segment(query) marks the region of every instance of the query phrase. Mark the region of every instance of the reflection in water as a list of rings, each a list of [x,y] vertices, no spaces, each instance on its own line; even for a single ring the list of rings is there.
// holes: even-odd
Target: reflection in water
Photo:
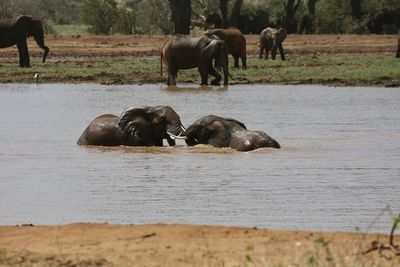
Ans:
[[[66,84],[2,84],[0,88],[0,119],[2,126],[0,133],[0,224],[19,224],[23,223],[46,224],[66,223],[78,221],[120,223],[185,223],[238,225],[285,229],[338,230],[351,231],[358,227],[362,230],[367,228],[379,212],[388,204],[397,212],[400,208],[398,194],[400,187],[400,144],[399,140],[400,92],[397,88],[363,88],[351,87],[239,85],[226,87],[200,87],[194,86],[167,88],[163,84],[150,85],[106,86],[91,84],[70,85]],[[76,145],[76,141],[90,121],[99,114],[121,114],[127,107],[169,105],[175,109],[185,126],[208,114],[234,118],[244,122],[249,129],[265,131],[283,145],[280,150],[266,148],[250,152],[238,152],[229,148],[221,149],[205,146],[186,147],[183,141],[179,140],[176,147],[85,147]],[[383,216],[370,227],[370,231],[390,232],[391,222],[389,216]]]
[[[178,86],[165,86],[164,90],[170,93],[195,93],[214,92],[225,92],[228,90],[228,86],[204,86],[184,85],[180,85]]]

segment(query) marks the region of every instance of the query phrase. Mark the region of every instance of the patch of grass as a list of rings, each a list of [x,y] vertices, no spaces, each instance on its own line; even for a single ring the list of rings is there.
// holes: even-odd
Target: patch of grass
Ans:
[[[89,33],[88,28],[89,30],[89,26],[84,24],[71,24],[67,25],[53,25],[52,27],[57,34],[67,36],[81,34],[87,34]]]
[[[359,85],[400,86],[400,60],[392,57],[369,54],[329,54],[316,57],[288,55],[288,61],[275,60],[275,61],[260,59],[253,57],[248,58],[248,70],[233,69],[233,61],[230,56],[230,72],[234,79],[229,80],[229,84],[242,83],[272,83],[295,84],[312,84]],[[160,61],[158,57],[145,57],[132,59],[94,58],[86,60],[81,59],[75,60],[50,60],[43,65],[38,59],[32,60],[32,68],[24,69],[17,67],[17,60],[4,62],[0,62],[0,82],[34,82],[34,73],[40,74],[38,82],[82,82],[111,83],[142,83],[167,82],[167,72],[165,64],[163,64],[163,76],[160,76]],[[200,83],[200,75],[196,69],[178,71],[177,83],[187,82]]]

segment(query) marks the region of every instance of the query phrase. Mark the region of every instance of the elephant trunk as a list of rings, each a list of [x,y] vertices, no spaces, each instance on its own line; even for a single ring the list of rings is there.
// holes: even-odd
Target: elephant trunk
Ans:
[[[167,132],[166,130],[167,136],[167,140],[170,146],[171,145],[175,145],[175,140],[178,139],[184,139],[184,141],[187,137],[185,136],[186,130],[183,126],[181,123],[177,124],[173,127],[167,127]]]
[[[44,50],[44,52],[42,62],[44,63],[46,59],[49,52],[49,48],[44,44],[44,39],[43,35],[34,35],[34,38],[37,44],[40,48]]]
[[[278,44],[276,40],[275,38],[273,41],[271,52],[271,57],[273,61],[274,59],[275,61],[277,52]]]

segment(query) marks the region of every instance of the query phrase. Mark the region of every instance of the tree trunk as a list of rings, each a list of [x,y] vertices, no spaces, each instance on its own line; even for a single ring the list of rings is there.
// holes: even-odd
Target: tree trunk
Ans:
[[[240,14],[241,8],[243,1],[244,0],[235,0],[233,4],[232,11],[230,19],[230,26],[238,27]]]
[[[308,12],[309,10],[309,15],[314,16],[315,14],[315,10],[316,0],[308,0],[307,2]]]
[[[352,14],[353,20],[355,20],[359,21],[361,18],[361,0],[351,0]]]
[[[300,3],[300,0],[292,0],[288,0],[286,5],[284,4],[286,14],[285,23],[284,23],[288,33],[296,33],[297,31],[297,23],[295,19],[295,15]]]
[[[190,34],[190,30],[191,8],[191,0],[169,0],[170,6],[171,7],[172,19],[174,26],[174,33],[177,34],[186,34],[186,35]]]
[[[220,0],[219,3],[222,19],[222,28],[227,28],[228,26],[228,15],[227,17],[228,10],[227,6],[228,0]]]

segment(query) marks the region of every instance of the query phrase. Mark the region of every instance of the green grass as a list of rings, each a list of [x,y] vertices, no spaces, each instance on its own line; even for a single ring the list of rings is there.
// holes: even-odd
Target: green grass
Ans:
[[[400,60],[393,57],[372,55],[352,54],[329,54],[316,57],[302,56],[288,56],[288,61],[275,60],[275,61],[260,59],[253,57],[248,58],[248,70],[232,68],[234,62],[230,62],[230,72],[233,77],[229,82],[230,84],[243,83],[270,83],[293,84],[318,84],[353,85],[400,86]],[[32,68],[24,69],[17,67],[17,61],[0,63],[0,82],[34,82],[33,75],[38,72],[40,76],[39,82],[86,82],[109,83],[142,83],[167,82],[167,71],[163,63],[163,76],[160,76],[160,62],[158,57],[153,58],[149,57],[130,60],[96,58],[84,61],[64,60],[50,60],[43,65],[38,59],[32,60]],[[196,69],[178,71],[178,84],[184,82],[200,83],[200,76]]]
[[[68,25],[53,25],[52,27],[56,33],[60,35],[67,36],[82,34],[88,34],[88,30],[89,26],[84,24],[70,24]]]

